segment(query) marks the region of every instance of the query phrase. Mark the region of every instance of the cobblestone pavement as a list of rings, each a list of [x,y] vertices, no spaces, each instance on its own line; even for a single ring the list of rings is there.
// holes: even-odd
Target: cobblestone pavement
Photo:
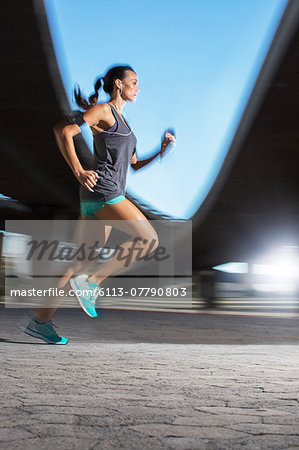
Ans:
[[[1,400],[0,449],[156,449],[272,449],[299,448],[299,340],[298,319],[287,319],[210,315],[155,313],[131,311],[104,311],[100,318],[92,320],[79,310],[60,310],[55,317],[60,333],[71,339],[67,346],[50,346],[22,333],[16,327],[24,315],[24,311],[0,309]]]

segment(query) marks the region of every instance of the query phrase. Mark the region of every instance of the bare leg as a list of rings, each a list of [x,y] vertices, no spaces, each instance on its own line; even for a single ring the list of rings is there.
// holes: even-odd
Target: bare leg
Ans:
[[[104,246],[107,241],[111,231],[111,227],[107,226],[95,219],[88,219],[80,217],[79,218],[74,240],[79,247],[83,243],[86,249],[93,245],[97,240],[100,246]],[[57,289],[62,289],[68,282],[73,275],[84,268],[84,271],[88,271],[88,267],[93,264],[92,262],[76,261],[64,272],[57,285]],[[58,299],[52,299],[54,298],[48,300],[48,306],[40,309],[39,309],[35,316],[36,319],[42,322],[49,322],[58,308],[59,307],[59,303]],[[94,221],[91,225],[90,221]]]
[[[93,275],[89,277],[88,281],[97,283],[99,285],[103,279],[127,266],[129,260],[129,265],[133,263],[138,259],[145,256],[157,248],[158,244],[158,237],[155,230],[147,219],[135,205],[127,199],[112,205],[106,205],[95,213],[99,220],[107,221],[111,220],[114,227],[126,233],[133,238],[125,242],[120,246],[112,259],[103,265]],[[131,253],[130,259],[124,258],[132,247],[140,249]],[[121,252],[122,260],[118,259]]]
[[[78,247],[83,244],[87,252],[97,242],[98,247],[103,247],[106,243],[108,239],[111,232],[111,226],[107,226],[104,222],[93,219],[88,218],[80,217],[78,223],[75,234],[75,241]],[[63,288],[76,272],[83,271],[84,269],[84,273],[88,273],[88,268],[94,264],[93,260],[92,262],[87,260],[83,261],[76,260],[66,271],[62,276],[57,287],[59,288]]]
[[[95,224],[101,223],[97,237],[99,242],[103,242],[102,247],[106,243],[111,231],[111,226],[107,225],[111,220],[114,227],[128,234],[132,239],[123,243],[118,250],[118,251],[110,261],[102,265],[102,267],[89,277],[89,282],[95,282],[99,285],[103,279],[120,270],[126,267],[127,259],[118,260],[119,252],[122,252],[123,257],[134,244],[134,239],[139,238],[138,245],[140,252],[135,252],[131,255],[130,264],[134,263],[136,259],[142,257],[155,250],[158,245],[158,237],[154,229],[147,219],[135,205],[126,199],[121,202],[112,205],[106,204],[105,207],[98,210],[95,214],[99,220]],[[58,283],[58,288],[64,287],[69,280],[78,270],[82,269],[81,264],[77,263],[67,269],[65,273]],[[41,309],[35,317],[42,322],[46,322],[50,320],[58,307],[56,303],[55,307],[49,307]],[[90,226],[83,227],[83,232],[79,227],[77,242],[81,242],[94,244],[95,238],[90,239]],[[86,221],[79,221],[81,223]]]

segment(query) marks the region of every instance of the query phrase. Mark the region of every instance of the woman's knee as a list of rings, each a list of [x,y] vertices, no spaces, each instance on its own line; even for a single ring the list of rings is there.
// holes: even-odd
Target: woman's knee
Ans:
[[[146,234],[143,239],[146,249],[148,253],[153,253],[151,252],[155,251],[159,244],[159,238],[155,230],[153,229],[149,231],[151,232],[146,233]]]

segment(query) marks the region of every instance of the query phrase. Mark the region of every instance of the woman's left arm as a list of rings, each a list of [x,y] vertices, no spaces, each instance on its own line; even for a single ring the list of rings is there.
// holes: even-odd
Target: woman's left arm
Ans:
[[[138,160],[135,152],[133,156],[132,157],[131,166],[134,170],[138,170],[145,166],[155,159],[158,156],[163,154],[169,144],[171,144],[175,145],[176,141],[175,137],[172,133],[168,132],[166,132],[163,139],[161,143],[161,147],[160,151],[159,151],[151,157],[143,160]]]

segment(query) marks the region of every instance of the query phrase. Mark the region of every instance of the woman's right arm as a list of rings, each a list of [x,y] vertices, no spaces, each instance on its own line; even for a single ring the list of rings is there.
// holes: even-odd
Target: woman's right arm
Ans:
[[[71,124],[65,119],[53,127],[54,133],[58,147],[76,177],[80,183],[93,192],[93,188],[96,183],[98,176],[96,172],[92,170],[84,170],[76,154],[73,138],[82,131],[77,124]],[[90,109],[88,112],[83,115],[84,120],[90,125],[96,124],[101,120],[105,120],[108,106],[104,104],[99,104]]]

